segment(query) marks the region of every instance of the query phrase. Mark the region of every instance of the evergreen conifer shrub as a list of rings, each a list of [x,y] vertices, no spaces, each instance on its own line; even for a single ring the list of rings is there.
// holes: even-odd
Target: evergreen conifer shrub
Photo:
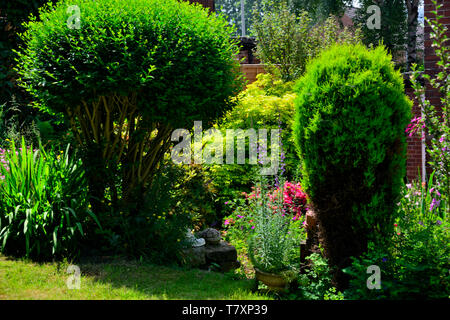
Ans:
[[[340,45],[331,48],[323,53],[308,66],[306,74],[297,82],[296,116],[294,127],[294,135],[304,171],[302,185],[309,196],[313,207],[317,214],[321,232],[321,243],[328,258],[336,273],[335,280],[340,288],[345,287],[347,280],[339,270],[351,264],[350,256],[357,256],[366,251],[368,240],[379,238],[388,239],[392,234],[397,203],[399,199],[402,180],[405,176],[406,150],[405,128],[411,117],[411,102],[405,95],[402,75],[395,69],[390,56],[382,46],[372,50],[360,45]]]

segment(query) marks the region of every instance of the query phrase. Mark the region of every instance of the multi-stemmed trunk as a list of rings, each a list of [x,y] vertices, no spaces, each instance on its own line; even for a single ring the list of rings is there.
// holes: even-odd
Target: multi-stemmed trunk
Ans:
[[[111,95],[106,97],[101,96],[91,102],[67,109],[73,133],[83,153],[83,158],[90,189],[91,201],[94,210],[103,210],[107,190],[113,206],[118,207],[139,209],[136,204],[140,203],[164,155],[168,148],[171,132],[171,127],[162,123],[149,121],[136,113],[136,94],[126,96]]]

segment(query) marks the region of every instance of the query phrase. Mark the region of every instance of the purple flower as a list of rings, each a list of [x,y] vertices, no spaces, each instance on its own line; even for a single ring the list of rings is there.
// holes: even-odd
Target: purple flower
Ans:
[[[436,200],[434,197],[432,200],[432,203],[430,205],[430,210],[431,212],[434,208],[439,206],[440,202],[440,200]]]
[[[383,258],[382,261],[382,262],[386,262],[388,259],[387,258]]]
[[[441,220],[437,220],[436,223],[437,225],[441,225],[442,223],[442,221]]]

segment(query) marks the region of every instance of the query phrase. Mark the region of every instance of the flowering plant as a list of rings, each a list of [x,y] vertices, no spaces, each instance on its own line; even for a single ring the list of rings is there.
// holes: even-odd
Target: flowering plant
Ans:
[[[302,224],[304,220],[304,212],[306,212],[306,197],[299,184],[288,182],[280,183],[280,187],[274,188],[262,176],[250,194],[244,193],[244,197],[233,202],[225,203],[233,208],[233,213],[224,219],[225,232],[225,239],[230,242],[242,253],[247,253],[254,266],[261,270],[268,272],[276,272],[289,269],[299,262],[299,242],[307,237]]]
[[[425,87],[418,80],[421,75],[414,64],[413,68],[411,79],[417,101],[423,112],[424,116],[414,118],[406,130],[411,135],[416,133],[420,134],[422,139],[427,138],[427,152],[430,159],[429,164],[435,172],[435,179],[443,200],[450,201],[450,92],[450,84],[449,80],[450,72],[450,50],[446,42],[448,42],[447,29],[440,21],[442,17],[437,14],[438,10],[443,6],[435,1],[432,1],[436,7],[435,14],[435,19],[430,20],[425,18],[432,29],[430,37],[433,41],[433,45],[438,60],[437,65],[440,70],[432,79],[427,73],[422,75],[425,80],[430,83],[431,87],[440,92],[441,96],[440,101],[441,106],[440,110],[426,99],[422,99],[425,93]],[[449,212],[450,208],[447,208],[447,213]]]
[[[254,227],[247,242],[248,246],[248,255],[254,267],[266,272],[277,273],[291,269],[295,263],[292,262],[292,257],[298,249],[300,242],[295,246],[296,238],[290,233],[290,222],[293,220],[284,212],[283,205],[283,191],[277,193],[275,197],[270,198],[266,182],[261,176],[261,181],[258,182],[256,196],[249,201],[249,208],[252,208],[248,212],[254,222]]]
[[[426,228],[430,226],[441,225],[446,219],[446,212],[448,209],[448,204],[446,200],[442,199],[442,195],[438,189],[433,183],[435,172],[430,175],[428,183],[415,181],[409,184],[406,184],[402,192],[402,197],[399,205],[399,209],[402,213],[395,224],[396,235],[400,237],[404,229],[413,229],[417,230]]]
[[[305,215],[307,210],[307,196],[304,192],[300,184],[300,183],[285,181],[283,188],[279,187],[272,192],[268,194],[270,202],[275,203],[279,196],[279,193],[282,192],[282,210],[283,214],[287,214],[294,217],[292,219],[296,220]],[[274,205],[271,206],[275,210],[279,209]]]

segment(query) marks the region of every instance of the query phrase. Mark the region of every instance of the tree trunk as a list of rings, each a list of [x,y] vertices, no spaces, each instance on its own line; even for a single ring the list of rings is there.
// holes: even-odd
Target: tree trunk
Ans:
[[[417,57],[416,49],[417,43],[417,37],[418,15],[418,8],[420,0],[405,0],[406,5],[408,13],[407,25],[408,25],[407,53],[407,71],[410,71],[413,63],[416,63]]]

